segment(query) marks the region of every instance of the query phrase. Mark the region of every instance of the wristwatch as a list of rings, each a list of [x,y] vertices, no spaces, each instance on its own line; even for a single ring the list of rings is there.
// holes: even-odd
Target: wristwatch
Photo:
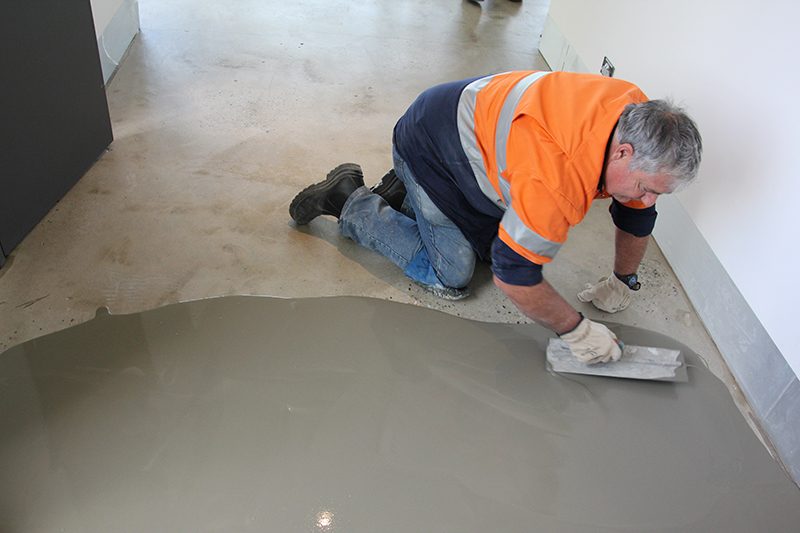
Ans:
[[[637,291],[641,288],[641,284],[638,280],[638,276],[636,273],[625,275],[621,275],[615,272],[614,275],[632,290]]]

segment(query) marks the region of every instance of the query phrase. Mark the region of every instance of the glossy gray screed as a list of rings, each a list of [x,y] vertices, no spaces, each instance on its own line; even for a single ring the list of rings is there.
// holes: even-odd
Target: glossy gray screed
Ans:
[[[0,355],[0,531],[88,532],[141,531],[365,532],[388,531],[529,532],[664,531],[793,531],[800,522],[800,493],[753,435],[722,385],[685,346],[660,335],[631,327],[613,328],[627,343],[683,349],[689,367],[689,383],[660,383],[547,373],[543,354],[549,333],[535,326],[480,323],[408,305],[361,298],[287,300],[249,297],[230,297],[179,304],[139,314],[112,317],[102,312],[90,322],[18,346]]]

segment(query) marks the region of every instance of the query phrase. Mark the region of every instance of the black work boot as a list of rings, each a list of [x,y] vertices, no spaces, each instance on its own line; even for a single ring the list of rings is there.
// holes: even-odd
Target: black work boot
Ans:
[[[371,189],[372,192],[381,196],[395,211],[401,211],[402,206],[406,195],[406,190],[404,184],[397,176],[394,169],[390,169],[381,179],[381,181]]]
[[[344,163],[331,170],[324,181],[312,185],[303,190],[292,200],[289,210],[291,218],[299,225],[305,225],[318,216],[323,215],[331,215],[338,218],[346,201],[355,190],[364,185],[363,175],[360,165],[353,163]]]

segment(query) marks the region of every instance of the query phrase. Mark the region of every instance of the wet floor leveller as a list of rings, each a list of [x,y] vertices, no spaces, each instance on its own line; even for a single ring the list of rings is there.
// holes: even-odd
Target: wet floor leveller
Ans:
[[[800,493],[752,433],[725,389],[688,348],[661,335],[634,328],[614,328],[627,343],[681,349],[689,368],[687,383],[646,382],[549,373],[543,360],[549,332],[534,326],[480,323],[413,306],[363,298],[286,299],[232,297],[179,304],[139,314],[112,317],[102,313],[90,322],[15,347],[0,355],[0,531],[134,531],[356,531],[560,532],[633,531],[795,531],[800,521]]]

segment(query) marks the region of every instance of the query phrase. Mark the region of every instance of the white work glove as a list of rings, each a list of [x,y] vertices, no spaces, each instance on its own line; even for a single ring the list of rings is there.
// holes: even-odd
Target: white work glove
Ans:
[[[579,292],[577,296],[580,301],[585,302],[592,302],[594,306],[603,311],[614,313],[623,310],[628,307],[631,301],[630,288],[612,273],[611,275],[600,279],[598,283],[594,285],[590,284],[585,284],[585,290]]]
[[[569,332],[559,335],[561,339],[566,342],[574,356],[580,361],[588,364],[605,363],[612,361],[617,361],[621,358],[622,352],[616,336],[605,325],[583,318],[576,328]]]

